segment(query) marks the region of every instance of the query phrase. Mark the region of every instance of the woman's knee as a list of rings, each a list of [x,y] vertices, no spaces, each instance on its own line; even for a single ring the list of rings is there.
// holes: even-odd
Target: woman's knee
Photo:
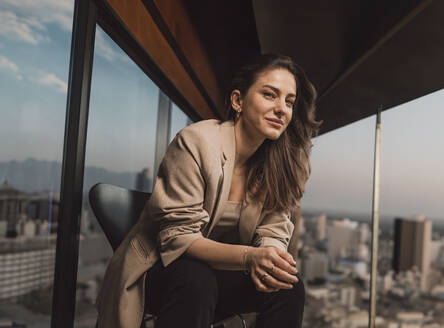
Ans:
[[[171,273],[170,280],[174,280],[178,291],[186,296],[188,300],[198,302],[216,302],[217,298],[217,281],[213,271],[207,264],[198,260],[185,258],[181,258],[170,264],[171,268]]]
[[[292,283],[293,287],[292,289],[283,289],[278,292],[278,296],[276,301],[288,304],[292,304],[295,306],[303,307],[305,303],[305,288],[304,283],[299,275],[298,276],[299,281],[295,283]]]
[[[293,288],[289,291],[292,291],[291,295],[297,300],[300,301],[305,302],[305,286],[303,281],[300,275],[297,275],[299,281],[295,283],[293,283]]]

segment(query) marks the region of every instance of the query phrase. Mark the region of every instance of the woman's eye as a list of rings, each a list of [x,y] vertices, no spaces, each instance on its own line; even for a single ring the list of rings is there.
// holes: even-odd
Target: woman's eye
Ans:
[[[268,92],[265,92],[263,93],[266,98],[274,98],[274,95],[273,94]]]
[[[292,107],[294,106],[294,102],[289,100],[286,101],[287,105],[287,106]]]

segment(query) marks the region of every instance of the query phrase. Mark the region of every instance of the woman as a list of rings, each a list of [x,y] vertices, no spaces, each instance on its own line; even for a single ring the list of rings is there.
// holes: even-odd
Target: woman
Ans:
[[[278,55],[263,55],[237,72],[227,98],[228,120],[224,122],[213,120],[204,120],[182,129],[171,143],[160,166],[153,192],[138,222],[116,251],[107,270],[97,302],[99,313],[99,327],[139,328],[145,310],[158,316],[156,327],[209,327],[216,313],[220,316],[246,312],[258,312],[257,327],[301,327],[304,303],[304,287],[295,267],[295,263],[287,248],[293,229],[288,210],[297,205],[310,172],[309,157],[312,136],[321,124],[314,120],[315,89],[302,71],[289,57]]]

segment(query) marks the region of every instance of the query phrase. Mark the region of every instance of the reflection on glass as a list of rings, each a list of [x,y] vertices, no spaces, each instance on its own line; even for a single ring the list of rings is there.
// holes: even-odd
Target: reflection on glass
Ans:
[[[97,183],[107,183],[130,189],[135,189],[152,192],[154,157],[155,151],[159,89],[153,83],[125,53],[97,25],[94,61],[91,87],[84,181],[84,196],[82,212],[77,292],[77,308],[75,322],[76,327],[95,327],[96,311],[94,306],[95,298],[112,251],[91,210],[87,194],[91,187]]]
[[[380,237],[384,252],[377,257],[382,266],[379,272],[377,314],[403,326],[440,327],[444,324],[444,226],[442,201],[444,174],[442,168],[444,153],[434,150],[444,148],[444,136],[441,125],[444,114],[442,108],[443,90],[441,90],[397,107],[383,113],[382,118],[387,130],[383,139],[382,168],[382,195],[381,212],[386,214],[386,226],[382,227]]]
[[[169,137],[170,138],[169,142],[171,142],[179,131],[183,128],[192,123],[192,120],[181,110],[173,103],[172,107],[171,116],[171,121]]]
[[[435,150],[444,148],[444,135],[441,125],[444,118],[442,108],[443,90],[382,113],[381,196],[378,268],[376,285],[377,293],[376,326],[385,328],[410,327],[442,327],[444,320],[444,222],[442,202],[444,174],[442,167],[444,152]],[[370,283],[372,173],[373,167],[375,116],[315,138],[312,154],[312,175],[308,183],[302,203],[303,217],[300,221],[300,242],[299,246],[300,266],[306,285],[307,299],[304,320],[305,327],[367,327]]]
[[[74,0],[44,2],[34,1],[0,1],[0,326],[10,327],[13,322],[31,327],[49,327],[52,297],[53,275],[55,263],[55,250],[65,115],[72,21]]]

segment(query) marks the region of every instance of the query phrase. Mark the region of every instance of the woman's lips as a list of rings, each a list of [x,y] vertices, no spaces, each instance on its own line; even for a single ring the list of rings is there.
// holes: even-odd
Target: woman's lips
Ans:
[[[274,127],[279,128],[281,128],[283,124],[267,119],[266,119],[270,124],[271,125]]]

